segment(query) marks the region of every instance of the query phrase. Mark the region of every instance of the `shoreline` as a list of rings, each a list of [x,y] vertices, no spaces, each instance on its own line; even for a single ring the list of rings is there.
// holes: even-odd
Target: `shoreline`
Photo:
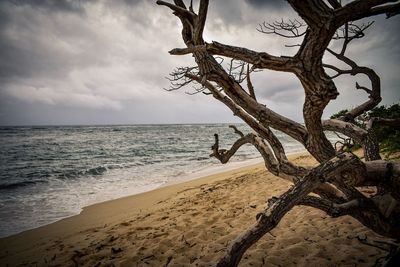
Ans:
[[[210,175],[176,184],[168,185],[144,193],[103,202],[84,207],[80,214],[60,220],[54,223],[0,239],[0,264],[14,266],[20,264],[44,266],[96,266],[110,265],[123,266],[162,266],[169,262],[169,266],[184,266],[191,265],[208,266],[214,264],[231,240],[254,222],[255,216],[265,205],[265,200],[273,196],[278,196],[289,188],[291,184],[267,172],[261,162],[252,165]],[[264,237],[251,248],[243,259],[243,266],[253,265],[260,266],[264,262],[288,266],[328,265],[332,264],[369,266],[386,252],[360,243],[358,236],[380,240],[385,240],[350,217],[330,218],[321,211],[306,207],[299,206],[290,211],[273,231]],[[312,165],[316,163],[306,153],[297,153],[289,158],[301,165]]]
[[[180,177],[175,181],[168,182],[159,186],[146,191],[140,192],[133,194],[119,197],[112,199],[102,201],[85,206],[81,208],[79,213],[59,219],[55,221],[36,227],[3,237],[0,237],[0,240],[11,238],[38,229],[45,228],[52,225],[72,218],[80,215],[94,208],[104,205],[111,204],[119,201],[124,202],[124,200],[133,198],[137,197],[141,201],[143,196],[145,199],[145,195],[149,193],[153,195],[158,193],[158,191],[170,191],[169,188],[171,187],[175,187],[179,188],[184,187],[188,184],[193,184],[197,185],[196,179],[199,182],[213,176],[223,176],[228,175],[232,172],[239,171],[242,169],[246,169],[250,168],[255,167],[263,163],[262,158],[256,158],[243,161],[234,162],[228,163],[230,165],[213,166],[210,171],[209,168],[189,174],[184,175]],[[295,152],[292,154],[301,154],[305,152]]]
[[[233,171],[238,169],[245,168],[258,165],[263,163],[263,159],[261,158],[246,159],[248,160],[240,161],[229,162],[226,164],[222,164],[210,167],[205,167],[198,171],[180,176],[176,177],[176,180],[167,182],[159,186],[153,187],[149,190],[147,190],[129,195],[121,196],[114,198],[97,202],[81,207],[79,213],[73,214],[69,216],[63,217],[48,223],[5,236],[1,237],[0,236],[0,240],[6,238],[21,234],[38,228],[44,227],[72,217],[80,215],[86,208],[99,204],[111,201],[116,201],[120,199],[127,198],[146,193],[166,187],[172,186],[184,183],[203,178],[210,176],[217,175],[227,172]],[[298,152],[288,153],[289,157],[306,153],[306,150]]]
[[[176,180],[168,181],[160,185],[147,185],[145,191],[139,191],[136,193],[125,195],[121,195],[114,198],[102,200],[80,207],[79,212],[57,219],[41,225],[5,236],[0,236],[0,240],[6,238],[14,236],[32,230],[50,225],[58,222],[81,214],[88,207],[106,202],[120,200],[118,199],[127,198],[146,193],[151,192],[158,189],[183,183],[209,176],[213,175],[217,175],[220,173],[228,172],[233,170],[242,168],[258,164],[262,162],[262,158],[247,159],[249,160],[230,162],[225,165],[222,164],[209,167],[205,167],[198,171],[197,171],[179,176],[175,176]]]

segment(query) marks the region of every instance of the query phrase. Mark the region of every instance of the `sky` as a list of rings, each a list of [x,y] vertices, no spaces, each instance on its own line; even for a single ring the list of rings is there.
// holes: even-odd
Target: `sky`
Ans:
[[[157,5],[151,0],[8,0],[2,0],[0,6],[0,125],[55,125],[193,123],[239,122],[227,108],[208,95],[201,94],[191,95],[192,87],[170,92],[163,89],[169,87],[169,81],[165,78],[176,67],[194,65],[192,56],[170,56],[167,51],[177,47],[185,47],[180,35],[181,25],[169,9]],[[299,18],[285,1],[240,0],[211,0],[204,37],[207,42],[216,41],[231,45],[242,46],[276,55],[293,55],[297,48],[287,48],[284,44],[298,44],[301,40],[282,38],[278,36],[262,34],[256,30],[260,23],[292,18]],[[354,41],[348,49],[349,55],[361,65],[373,68],[381,76],[383,104],[389,105],[400,101],[399,79],[400,45],[400,15],[387,20],[382,16],[369,19],[376,21],[364,39]],[[305,93],[294,75],[270,71],[255,72],[252,77],[258,100],[277,112],[297,121],[302,122],[302,106]],[[343,108],[350,108],[368,99],[364,91],[354,89],[355,81],[368,87],[369,83],[364,77],[346,76],[334,80],[341,95],[329,104],[324,114],[324,119]],[[339,49],[338,43],[331,43],[333,49]],[[326,55],[326,62],[332,62],[332,58]]]

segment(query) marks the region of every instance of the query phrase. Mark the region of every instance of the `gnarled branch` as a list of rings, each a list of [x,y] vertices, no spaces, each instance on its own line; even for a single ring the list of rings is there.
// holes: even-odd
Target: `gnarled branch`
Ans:
[[[347,120],[352,120],[363,113],[370,110],[379,104],[382,99],[380,93],[381,89],[381,85],[379,76],[377,75],[375,71],[367,67],[362,67],[358,66],[355,62],[346,56],[341,54],[336,53],[328,48],[328,51],[332,54],[338,59],[346,63],[351,67],[351,71],[337,71],[342,74],[347,73],[353,75],[360,74],[364,74],[370,79],[371,83],[371,89],[369,89],[362,87],[356,82],[356,89],[362,89],[369,94],[369,100],[358,106],[349,111],[346,115]]]
[[[364,18],[368,17],[382,14],[386,14],[387,18],[391,17],[400,13],[400,3],[389,4],[387,3],[394,2],[393,0],[357,0],[352,2],[351,2],[341,8],[340,8],[335,11],[336,25],[340,26],[350,21],[355,21]]]
[[[307,195],[314,189],[328,178],[334,176],[338,172],[351,169],[352,164],[357,160],[350,152],[340,157],[336,157],[326,162],[315,168],[286,192],[278,198],[275,198],[265,210],[257,216],[257,222],[246,231],[235,239],[230,245],[227,251],[217,264],[218,267],[233,266],[237,266],[244,252],[264,235],[276,226],[284,215],[296,205]]]
[[[243,61],[250,64],[254,66],[253,68],[263,69],[278,70],[288,72],[294,72],[299,63],[290,57],[281,57],[273,56],[267,53],[261,52],[257,52],[246,48],[227,45],[214,41],[213,42],[186,48],[178,48],[172,49],[169,53],[172,55],[182,55],[189,54],[200,51],[207,52],[212,55],[218,55]]]

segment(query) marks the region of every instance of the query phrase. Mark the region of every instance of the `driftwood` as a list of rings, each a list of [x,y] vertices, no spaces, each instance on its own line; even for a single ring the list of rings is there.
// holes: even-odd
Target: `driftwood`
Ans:
[[[212,156],[225,164],[243,144],[252,144],[263,157],[266,168],[276,175],[293,182],[292,188],[279,197],[270,199],[268,207],[257,216],[256,223],[232,242],[216,266],[237,266],[244,252],[260,238],[276,226],[284,215],[296,205],[307,205],[321,210],[333,217],[348,215],[353,217],[369,228],[382,235],[396,239],[400,238],[399,208],[400,192],[400,164],[382,160],[379,154],[379,146],[371,126],[374,122],[398,127],[399,122],[374,118],[363,128],[356,123],[357,117],[374,108],[381,100],[381,79],[372,68],[360,66],[346,55],[347,47],[351,42],[364,36],[366,31],[373,23],[360,25],[354,22],[360,19],[383,14],[389,18],[400,12],[400,3],[386,0],[356,0],[342,6],[341,2],[336,0],[308,0],[302,1],[288,0],[291,7],[297,12],[301,19],[260,24],[258,30],[266,34],[276,34],[285,38],[302,38],[295,56],[277,56],[240,47],[214,42],[208,43],[203,40],[203,31],[206,22],[209,0],[200,0],[198,11],[194,12],[192,0],[188,6],[181,0],[174,0],[173,3],[159,0],[156,4],[169,7],[182,23],[182,38],[186,47],[172,49],[169,53],[173,55],[192,55],[197,63],[192,67],[180,67],[171,73],[171,91],[190,84],[198,84],[194,93],[202,93],[210,95],[225,105],[237,116],[252,128],[253,133],[245,134],[233,127],[239,138],[228,150],[219,149],[219,136],[215,134],[215,143],[212,147]],[[295,74],[301,83],[305,94],[303,109],[304,125],[279,114],[257,101],[256,90],[251,81],[251,72],[263,70],[281,71]],[[335,78],[345,74],[354,76],[360,74],[366,75],[370,81],[370,88],[356,83],[355,89],[365,91],[369,100],[355,107],[339,119],[321,120],[322,114],[329,102],[337,97],[339,93],[334,82]],[[309,153],[320,163],[317,167],[310,169],[289,162],[281,143],[271,129],[279,130],[300,142]],[[351,153],[336,150],[324,134],[324,130],[335,131],[361,144],[364,152],[365,163]],[[325,52],[332,54],[337,60],[347,65],[347,70],[323,62],[323,56]],[[360,186],[375,186],[379,193],[368,197],[358,191]],[[327,46],[333,39],[343,43],[340,51],[334,51]],[[227,59],[231,62],[227,67],[222,62]],[[329,76],[327,71],[334,74]]]

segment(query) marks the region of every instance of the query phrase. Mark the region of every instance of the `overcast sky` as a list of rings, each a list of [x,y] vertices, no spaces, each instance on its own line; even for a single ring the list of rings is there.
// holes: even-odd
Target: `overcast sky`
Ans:
[[[158,6],[152,0],[110,0],[106,1],[84,0],[12,0],[0,2],[0,125],[97,124],[178,123],[205,123],[237,121],[229,110],[210,96],[199,94],[192,97],[184,92],[191,91],[191,87],[178,91],[168,92],[162,89],[170,86],[165,78],[174,67],[194,64],[192,56],[170,56],[167,51],[176,47],[183,47],[180,34],[181,28],[178,20],[167,8]],[[284,44],[295,44],[301,41],[262,34],[255,29],[264,21],[271,22],[283,18],[293,18],[297,16],[284,1],[238,0],[211,0],[205,35],[206,41],[219,41],[227,44],[243,46],[277,55],[292,55],[296,48],[285,48]],[[399,77],[400,48],[399,44],[400,16],[387,20],[381,15],[362,41],[355,41],[349,48],[349,54],[355,58],[359,64],[374,68],[381,77],[383,104],[391,104],[400,100]],[[303,90],[294,75],[266,71],[254,74],[253,79],[258,99],[274,110],[298,121],[302,121]],[[327,107],[325,117],[343,108],[354,106],[356,102],[368,100],[365,93],[354,88],[355,81],[367,86],[368,82],[362,77],[348,77],[335,80],[341,95]]]

